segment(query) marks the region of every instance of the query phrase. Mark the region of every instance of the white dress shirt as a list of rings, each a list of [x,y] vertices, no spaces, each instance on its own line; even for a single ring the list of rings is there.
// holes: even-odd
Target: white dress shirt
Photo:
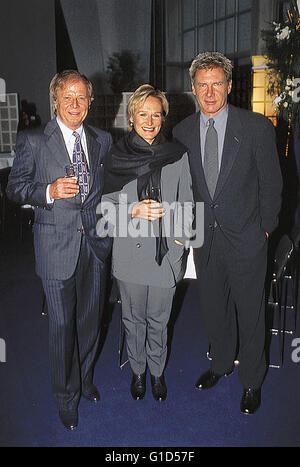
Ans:
[[[73,134],[73,130],[69,128],[61,122],[61,120],[57,117],[56,119],[62,133],[65,144],[71,163],[73,162],[73,153],[75,141],[75,137]],[[79,128],[75,130],[80,136],[81,143],[88,165],[89,163],[86,138],[86,137],[82,123]],[[49,204],[54,202],[54,199],[51,198],[49,194],[50,184],[47,187],[46,193],[47,203]]]

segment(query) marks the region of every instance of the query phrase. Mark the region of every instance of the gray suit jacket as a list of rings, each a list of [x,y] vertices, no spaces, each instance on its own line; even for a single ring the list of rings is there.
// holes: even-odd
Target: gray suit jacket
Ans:
[[[74,273],[79,253],[83,228],[93,253],[99,260],[104,262],[111,249],[111,239],[107,238],[100,239],[96,234],[96,209],[100,202],[103,186],[103,160],[111,144],[111,136],[103,131],[84,124],[88,150],[90,174],[90,188],[89,193],[85,201],[81,203],[79,195],[74,198],[57,200],[52,204],[47,204],[46,195],[46,186],[58,178],[65,176],[65,168],[70,162],[61,132],[55,119],[48,123],[44,129],[20,132],[17,139],[16,156],[8,181],[7,194],[10,199],[20,204],[29,204],[33,206],[35,215],[34,226],[34,240],[36,263],[36,272],[41,278],[63,280],[68,278]]]
[[[175,208],[170,210],[170,216],[166,215],[163,219],[165,233],[169,250],[165,256],[160,267],[155,260],[156,243],[155,232],[155,227],[152,223],[145,220],[136,218],[132,219],[130,213],[130,205],[138,202],[137,191],[137,181],[135,180],[125,185],[121,191],[103,195],[102,206],[105,219],[114,227],[114,235],[112,261],[112,273],[117,279],[127,282],[162,287],[174,287],[183,276],[185,271],[187,249],[184,246],[190,234],[192,223],[192,213],[193,199],[190,172],[187,153],[180,160],[174,163],[164,166],[161,173],[161,198],[166,208],[174,202],[186,203],[184,214],[181,216],[179,203]],[[174,242],[175,238],[184,244],[179,245]]]

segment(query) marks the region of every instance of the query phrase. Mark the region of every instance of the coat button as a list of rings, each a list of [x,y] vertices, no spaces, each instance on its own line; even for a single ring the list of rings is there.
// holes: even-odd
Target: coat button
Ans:
[[[140,242],[139,244],[138,242],[136,245],[137,248],[140,248],[141,246]]]
[[[102,163],[100,163],[100,167],[103,167],[105,165]]]

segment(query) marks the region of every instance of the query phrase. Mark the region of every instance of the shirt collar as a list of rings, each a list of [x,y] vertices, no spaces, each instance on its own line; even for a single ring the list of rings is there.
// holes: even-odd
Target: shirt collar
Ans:
[[[218,123],[223,121],[223,119],[227,118],[228,114],[228,103],[222,110],[213,117],[215,124],[218,125]],[[208,116],[200,112],[200,121],[203,126],[208,126],[208,122],[211,117]]]
[[[70,141],[73,136],[74,139],[73,132],[74,130],[73,130],[69,128],[57,117],[56,118],[57,122],[63,134],[64,138],[66,141]],[[83,129],[83,124],[81,124],[79,128],[75,130],[76,132],[80,135],[80,139],[82,137]]]

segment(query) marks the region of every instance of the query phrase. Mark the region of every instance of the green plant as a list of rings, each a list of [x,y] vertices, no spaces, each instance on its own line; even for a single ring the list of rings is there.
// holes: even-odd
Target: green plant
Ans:
[[[124,51],[113,53],[112,55],[108,60],[107,75],[108,73],[108,80],[113,93],[118,94],[125,91],[134,91],[141,83],[140,76],[141,70],[138,65],[139,61],[139,55],[135,54],[128,50],[122,50]]]

